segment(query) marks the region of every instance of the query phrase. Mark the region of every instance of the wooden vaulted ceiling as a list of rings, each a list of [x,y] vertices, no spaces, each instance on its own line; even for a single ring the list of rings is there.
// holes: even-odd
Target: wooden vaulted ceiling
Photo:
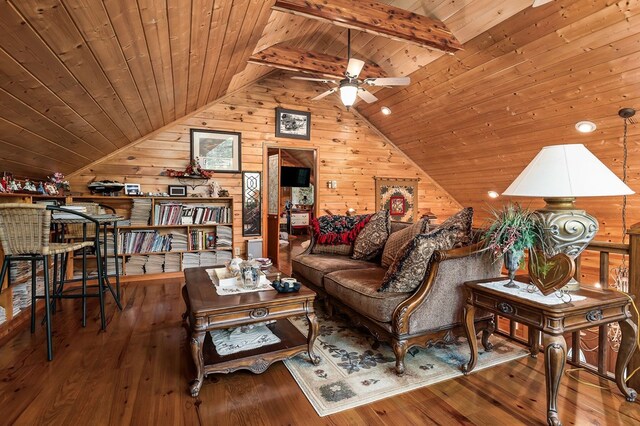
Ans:
[[[212,102],[224,94],[252,83],[270,72],[270,68],[247,64],[249,55],[279,43],[346,57],[346,29],[271,9],[276,0],[0,0],[0,168],[21,176],[43,177],[54,171],[72,172]],[[530,5],[530,0],[510,0],[503,5],[487,0],[384,0],[389,4],[444,21],[462,43]],[[390,75],[407,75],[439,57],[442,53],[367,33],[356,33],[353,38],[353,53],[377,63]]]
[[[450,54],[364,32],[352,33],[352,55],[380,66],[388,76],[411,76],[412,84],[404,88],[373,88],[380,101],[374,104],[356,103],[357,110],[462,204],[483,206],[488,190],[502,191],[543,145],[573,142],[583,143],[621,176],[621,119],[615,114],[620,107],[640,107],[640,2],[636,0],[556,0],[538,8],[530,8],[532,0],[382,0],[397,7],[442,21],[463,45],[464,50]],[[121,148],[272,72],[273,68],[247,63],[249,56],[277,45],[346,58],[346,28],[271,9],[276,0],[0,0],[0,168],[21,175],[40,177],[55,171],[71,172]],[[582,118],[595,121],[599,130],[589,135],[578,135],[572,126]],[[630,162],[640,151],[634,138],[640,134],[640,125],[630,126]],[[594,200],[596,207],[611,208],[611,200]],[[629,181],[633,188],[640,176],[632,167]],[[379,112],[382,105],[390,106],[394,114],[385,117]],[[640,207],[631,200],[630,213],[640,217]],[[308,82],[318,95],[328,87]],[[340,104],[335,95],[319,101]]]

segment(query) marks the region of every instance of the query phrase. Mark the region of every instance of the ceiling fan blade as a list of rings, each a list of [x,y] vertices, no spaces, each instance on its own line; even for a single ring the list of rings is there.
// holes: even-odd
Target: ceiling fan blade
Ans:
[[[297,80],[314,81],[328,83],[332,83],[336,84],[338,83],[334,80],[319,78],[308,77],[298,76],[292,76],[291,79]]]
[[[391,77],[389,78],[376,78],[368,79],[364,80],[365,83],[372,86],[404,86],[410,84],[410,77]]]
[[[338,90],[337,88],[333,88],[333,89],[328,90],[312,99],[312,101],[320,100],[321,99],[337,91]]]
[[[532,6],[533,8],[541,6],[550,2],[554,0],[533,0]]]
[[[362,70],[365,64],[365,62],[361,60],[354,58],[350,58],[347,66],[346,75],[351,78],[357,78],[359,74]]]
[[[358,97],[359,97],[368,103],[373,103],[377,101],[378,100],[374,95],[362,88],[359,89],[357,93]]]

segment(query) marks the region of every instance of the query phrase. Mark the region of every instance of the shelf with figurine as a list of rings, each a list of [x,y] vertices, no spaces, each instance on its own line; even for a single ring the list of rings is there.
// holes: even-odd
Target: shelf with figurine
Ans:
[[[57,172],[50,176],[47,181],[41,181],[37,182],[28,178],[22,179],[15,178],[11,172],[3,172],[0,181],[0,193],[5,194],[55,196],[62,196],[71,189],[69,183],[65,178],[63,173]]]

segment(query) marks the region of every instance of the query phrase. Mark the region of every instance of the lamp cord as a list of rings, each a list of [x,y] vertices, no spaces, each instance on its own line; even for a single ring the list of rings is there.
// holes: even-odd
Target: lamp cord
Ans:
[[[628,152],[627,139],[628,119],[624,118],[623,148],[623,182],[626,183],[627,179],[627,164]],[[622,243],[624,244],[626,241],[626,216],[627,200],[627,196],[623,194],[622,213]]]

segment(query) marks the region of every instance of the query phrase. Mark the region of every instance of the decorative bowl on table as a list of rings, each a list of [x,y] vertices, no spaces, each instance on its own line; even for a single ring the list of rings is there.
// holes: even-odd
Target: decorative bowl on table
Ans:
[[[301,286],[301,282],[281,281],[274,281],[271,285],[277,292],[282,293],[287,293],[296,292],[300,290]]]
[[[268,268],[272,266],[272,261],[268,258],[258,258],[254,259],[260,264],[260,269],[265,270],[270,269]]]

